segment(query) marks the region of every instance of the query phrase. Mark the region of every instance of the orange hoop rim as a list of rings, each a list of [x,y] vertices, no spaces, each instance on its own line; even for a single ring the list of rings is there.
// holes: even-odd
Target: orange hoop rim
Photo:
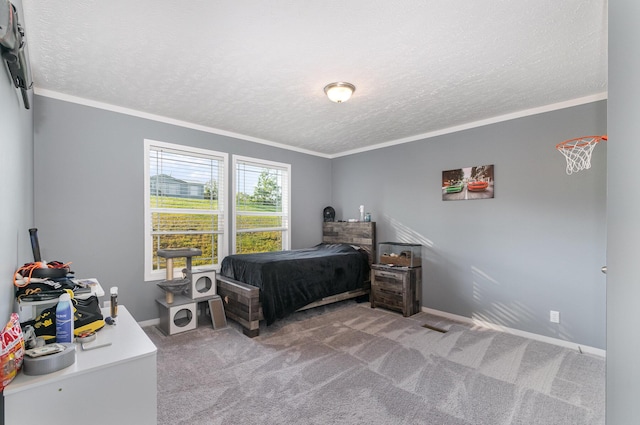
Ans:
[[[607,135],[600,135],[598,136],[585,136],[567,140],[561,142],[556,145],[556,149],[573,149],[577,147],[581,148],[587,146],[591,144],[596,144],[603,140],[605,141],[609,140]]]

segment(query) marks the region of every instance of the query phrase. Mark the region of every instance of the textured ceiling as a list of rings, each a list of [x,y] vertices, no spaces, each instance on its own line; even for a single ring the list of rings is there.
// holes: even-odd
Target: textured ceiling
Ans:
[[[607,96],[607,0],[405,0],[329,0],[321,1],[201,0],[179,1],[155,0],[23,0],[25,30],[36,92],[65,96],[164,117],[253,140],[274,143],[330,157],[406,140],[411,140],[551,105],[573,102],[577,99]],[[333,81],[349,81],[358,88],[351,100],[341,105],[329,102],[322,88]]]

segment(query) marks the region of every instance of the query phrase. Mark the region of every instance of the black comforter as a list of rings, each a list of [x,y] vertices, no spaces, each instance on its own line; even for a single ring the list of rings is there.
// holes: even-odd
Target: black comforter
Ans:
[[[365,281],[369,280],[369,267],[367,253],[346,244],[321,244],[315,247],[306,249],[250,254],[231,255],[224,258],[221,265],[221,275],[260,288],[260,299],[265,320],[268,325],[310,303],[329,296],[356,289],[362,288]]]

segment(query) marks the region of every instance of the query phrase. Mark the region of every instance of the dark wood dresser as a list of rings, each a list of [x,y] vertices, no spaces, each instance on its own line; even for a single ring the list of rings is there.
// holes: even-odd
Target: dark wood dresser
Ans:
[[[372,264],[371,306],[372,308],[379,307],[401,312],[406,317],[410,316],[419,312],[420,308],[422,269],[421,267],[392,267],[382,264]]]

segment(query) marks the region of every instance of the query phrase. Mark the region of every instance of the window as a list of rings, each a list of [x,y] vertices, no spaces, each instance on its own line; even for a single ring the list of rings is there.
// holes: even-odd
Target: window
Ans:
[[[289,223],[290,219],[290,165],[243,157],[234,156],[233,162],[234,176],[233,204],[235,208],[233,222],[233,252],[238,254],[284,250],[289,249],[290,243]]]
[[[192,257],[192,267],[197,268],[211,268],[217,266],[226,253],[224,241],[226,232],[226,221],[225,210],[227,189],[225,176],[228,168],[228,154],[149,140],[145,140],[145,280],[158,280],[166,278],[166,259],[157,256],[158,249],[173,248],[197,248],[202,250],[202,256]],[[173,261],[174,267],[174,275],[181,276],[181,271],[186,265],[185,258],[177,258]]]

